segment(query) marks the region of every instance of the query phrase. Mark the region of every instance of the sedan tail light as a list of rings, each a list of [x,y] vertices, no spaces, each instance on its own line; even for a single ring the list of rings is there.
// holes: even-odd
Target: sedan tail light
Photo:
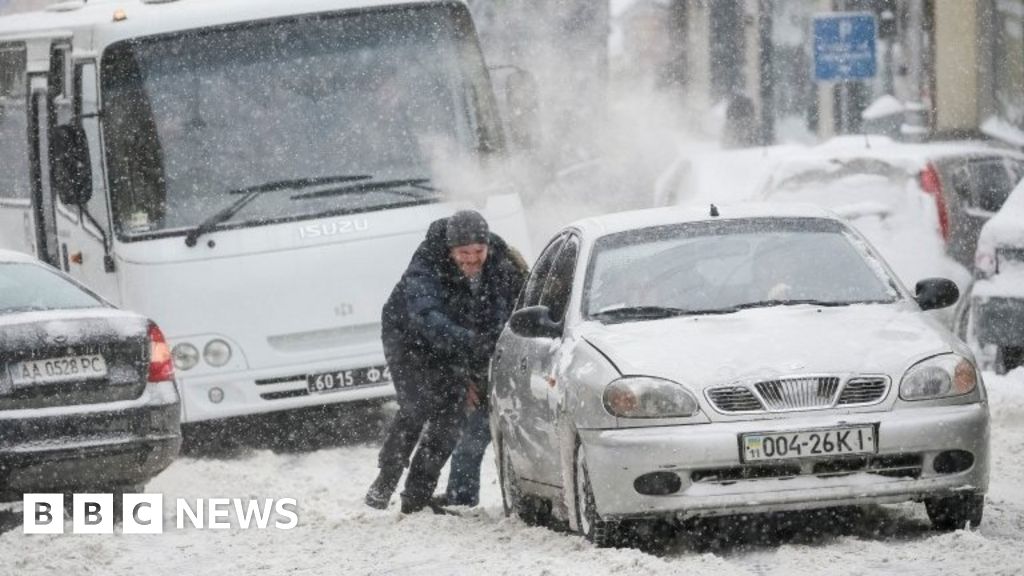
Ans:
[[[919,182],[922,190],[927,194],[933,197],[936,206],[939,222],[940,231],[944,241],[948,242],[950,238],[950,226],[948,206],[942,192],[941,181],[938,172],[933,164],[929,163],[919,174]]]
[[[160,382],[170,380],[174,377],[173,361],[171,351],[162,332],[155,323],[149,322],[148,334],[150,346],[150,358],[148,382]]]

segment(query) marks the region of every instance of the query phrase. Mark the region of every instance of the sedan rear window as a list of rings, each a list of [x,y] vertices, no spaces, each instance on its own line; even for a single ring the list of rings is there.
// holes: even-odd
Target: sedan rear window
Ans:
[[[102,307],[104,304],[94,296],[45,267],[29,263],[0,263],[0,313],[7,313],[29,311]]]
[[[798,218],[794,219],[769,218],[684,224],[650,228],[605,237],[597,242],[590,266],[584,310],[588,316],[624,317],[617,310],[650,317],[657,311],[679,314],[726,313],[746,308],[799,304],[837,306],[858,303],[894,302],[899,296],[894,282],[862,242],[838,222],[825,219]]]

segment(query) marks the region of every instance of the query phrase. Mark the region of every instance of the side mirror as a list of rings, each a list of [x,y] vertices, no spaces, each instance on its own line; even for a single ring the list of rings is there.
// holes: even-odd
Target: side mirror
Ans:
[[[64,205],[81,206],[90,200],[92,193],[92,176],[87,137],[81,126],[75,125],[64,125],[53,128],[49,135],[50,169],[51,185]]]
[[[529,338],[559,338],[563,332],[563,323],[553,321],[550,317],[550,312],[547,307],[538,305],[524,308],[513,313],[509,321],[511,330],[518,335]]]
[[[959,298],[959,290],[957,286],[953,281],[942,278],[928,278],[917,282],[915,290],[916,294],[916,300],[922,310],[928,310],[945,308],[954,304]]]
[[[497,93],[503,95],[501,106],[503,119],[511,147],[520,150],[530,150],[538,145],[540,138],[540,99],[536,79],[530,72],[514,66],[501,66],[493,69],[498,86]]]

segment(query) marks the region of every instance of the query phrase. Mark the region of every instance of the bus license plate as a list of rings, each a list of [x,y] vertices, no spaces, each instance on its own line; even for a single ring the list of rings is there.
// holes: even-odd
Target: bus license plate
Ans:
[[[876,440],[875,427],[870,425],[793,432],[745,434],[741,436],[741,458],[745,462],[794,458],[819,457],[866,454],[876,453]]]
[[[391,375],[388,367],[384,365],[364,368],[334,371],[312,374],[307,377],[307,388],[310,394],[316,394],[334,392],[364,386],[370,386],[391,383]]]
[[[101,378],[107,377],[107,366],[103,357],[97,354],[36,360],[30,360],[11,364],[8,368],[12,383],[16,387],[27,386],[37,384],[50,384],[71,381]]]

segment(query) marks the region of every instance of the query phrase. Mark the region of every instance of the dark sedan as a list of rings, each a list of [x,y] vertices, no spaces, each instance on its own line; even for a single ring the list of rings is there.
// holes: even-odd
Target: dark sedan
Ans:
[[[136,491],[173,461],[180,447],[180,403],[170,352],[159,327],[144,317],[117,309],[70,278],[35,259],[17,252],[0,251],[0,501],[20,498],[26,492]]]

